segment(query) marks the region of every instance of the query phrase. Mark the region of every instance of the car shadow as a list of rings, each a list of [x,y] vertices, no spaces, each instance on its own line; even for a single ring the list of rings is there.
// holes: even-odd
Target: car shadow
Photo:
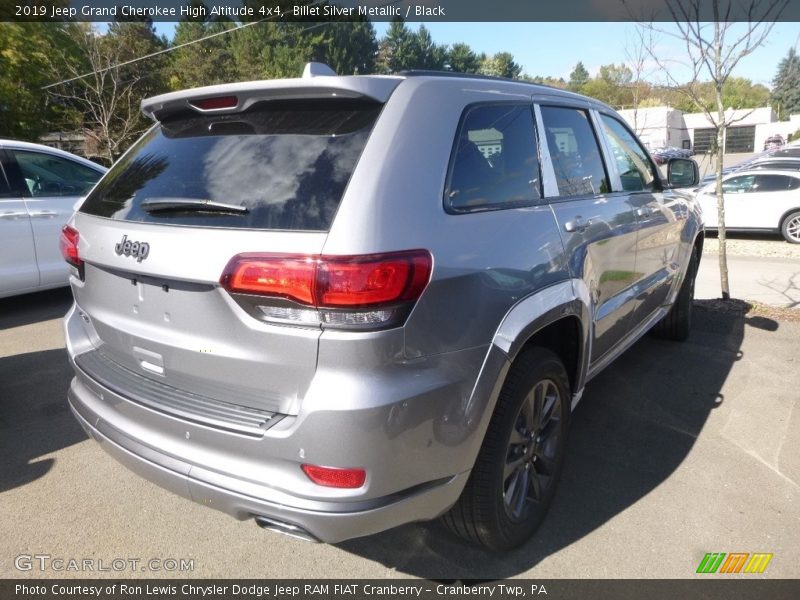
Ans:
[[[52,468],[55,459],[48,455],[85,439],[85,434],[70,412],[66,400],[67,391],[73,374],[64,349],[52,349],[0,357],[0,466],[0,493],[31,482],[46,474]],[[67,311],[72,300],[69,290],[65,288],[0,300],[0,339],[6,329],[62,317]]]
[[[62,317],[66,314],[72,302],[72,294],[70,288],[66,287],[57,289],[11,297],[0,300],[0,331],[11,328]]]
[[[584,537],[644,497],[677,470],[693,446],[711,412],[725,401],[720,391],[734,363],[742,358],[741,345],[746,325],[775,332],[779,324],[761,317],[757,322],[748,321],[742,312],[711,311],[697,308],[690,339],[681,344],[645,337],[588,385],[583,399],[575,410],[562,480],[546,520],[535,536],[519,549],[501,556],[466,545],[437,522],[406,525],[380,534],[341,543],[337,547],[409,575],[438,580],[485,579],[507,578],[528,571],[546,557]]]
[[[64,349],[56,349],[29,353],[0,358],[0,457],[0,493],[31,482],[46,474],[55,462],[48,455],[86,439],[86,435],[69,410],[67,403],[67,391],[73,374]]]

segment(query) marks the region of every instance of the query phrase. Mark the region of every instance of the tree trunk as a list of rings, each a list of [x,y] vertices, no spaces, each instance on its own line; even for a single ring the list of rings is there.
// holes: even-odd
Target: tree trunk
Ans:
[[[717,152],[716,169],[716,189],[718,220],[719,261],[721,292],[722,300],[730,300],[726,245],[725,211],[722,185],[724,144],[727,125],[724,109],[722,91],[723,80],[721,76],[722,66],[722,39],[717,11],[718,7],[717,2],[714,2],[715,18],[714,63],[716,84],[715,89],[717,112],[717,135],[716,148]]]

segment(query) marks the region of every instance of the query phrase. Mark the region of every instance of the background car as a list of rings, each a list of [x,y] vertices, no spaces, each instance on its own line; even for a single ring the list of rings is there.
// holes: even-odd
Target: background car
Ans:
[[[764,170],[759,169],[734,172],[724,177],[722,182],[725,206],[725,226],[729,230],[780,232],[789,243],[800,243],[800,171]],[[704,212],[706,229],[717,229],[718,223],[715,189],[713,183],[700,189],[696,196]]]
[[[657,148],[651,152],[651,155],[657,164],[659,165],[667,163],[672,158],[690,158],[693,154],[692,150],[683,148],[671,147],[663,147],[661,148]]]
[[[5,244],[0,256],[0,297],[4,297],[68,285],[68,270],[59,251],[59,240],[62,227],[72,214],[76,201],[87,193],[106,171],[104,167],[78,156],[50,147],[24,142],[0,139],[0,238]]]
[[[800,171],[800,156],[775,156],[769,153],[762,153],[750,159],[738,164],[723,169],[723,175],[746,170],[762,170],[766,169],[777,170],[781,170]],[[716,177],[716,173],[712,172],[702,178],[700,187],[713,183]]]
[[[784,146],[785,142],[784,138],[780,135],[774,135],[767,138],[764,143],[764,151],[780,149]]]

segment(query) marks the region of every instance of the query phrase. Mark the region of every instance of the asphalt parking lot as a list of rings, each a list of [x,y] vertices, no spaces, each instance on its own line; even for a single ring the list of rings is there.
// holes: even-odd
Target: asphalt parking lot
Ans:
[[[407,525],[386,533],[333,546],[303,542],[260,530],[251,522],[240,522],[170,494],[124,469],[85,436],[65,405],[70,376],[59,322],[69,305],[69,292],[62,290],[0,301],[0,538],[0,577],[131,576],[256,577],[423,577],[437,579],[526,577],[543,578],[573,577],[672,578],[692,577],[705,552],[769,552],[774,556],[763,576],[790,578],[800,577],[800,361],[800,324],[734,313],[697,311],[690,341],[679,345],[646,337],[591,383],[574,416],[565,473],[550,514],[534,540],[508,556],[494,556],[463,545],[436,523]],[[137,569],[102,573],[41,570],[35,560],[28,571],[17,569],[19,555],[41,555],[110,565],[114,559],[138,559]],[[192,559],[191,572],[151,571],[145,566],[149,560]]]

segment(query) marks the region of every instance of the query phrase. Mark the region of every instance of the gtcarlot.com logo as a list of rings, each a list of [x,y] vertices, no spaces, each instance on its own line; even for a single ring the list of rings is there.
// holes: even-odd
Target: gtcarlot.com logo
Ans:
[[[774,555],[770,553],[706,553],[697,568],[696,573],[709,574],[719,573],[721,574],[754,573],[763,573]]]
[[[22,554],[15,557],[14,564],[15,568],[20,571],[89,572],[192,572],[194,568],[194,559],[178,558],[152,558],[120,557],[108,559],[96,558],[55,557],[48,554]]]

